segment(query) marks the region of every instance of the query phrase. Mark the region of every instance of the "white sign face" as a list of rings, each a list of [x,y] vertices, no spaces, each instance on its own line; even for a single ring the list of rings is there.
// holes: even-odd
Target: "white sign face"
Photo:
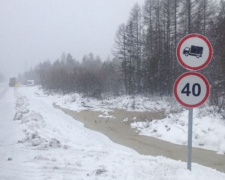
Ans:
[[[182,105],[190,108],[197,107],[203,104],[207,99],[209,95],[209,84],[207,80],[204,76],[199,73],[193,72],[187,72],[189,73],[185,73],[178,78],[175,83],[174,88],[174,94],[178,102]]]
[[[177,47],[177,58],[181,65],[185,68],[191,70],[199,70],[207,66],[211,60],[212,56],[212,47],[208,39],[201,35],[197,34],[192,34],[185,36],[179,43]]]

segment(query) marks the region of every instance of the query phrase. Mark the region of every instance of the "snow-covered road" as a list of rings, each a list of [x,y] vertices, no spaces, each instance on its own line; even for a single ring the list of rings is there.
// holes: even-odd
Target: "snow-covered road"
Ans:
[[[3,99],[1,98],[5,96],[5,94],[9,88],[9,87],[4,84],[0,84],[0,99]]]
[[[35,87],[22,87],[18,89],[9,88],[0,101],[0,111],[1,115],[0,120],[0,180],[28,180],[32,179],[43,180],[59,180],[63,179],[67,180],[74,179],[78,180],[85,179],[125,179],[129,180],[146,179],[177,180],[175,179],[193,180],[202,179],[206,180],[210,179],[225,180],[225,174],[216,171],[212,169],[195,164],[193,164],[193,171],[191,172],[186,169],[186,163],[172,160],[162,157],[143,156],[128,148],[116,144],[112,142],[105,136],[99,133],[84,128],[82,123],[76,121],[59,110],[55,109],[52,104],[56,99],[44,95],[41,90]]]

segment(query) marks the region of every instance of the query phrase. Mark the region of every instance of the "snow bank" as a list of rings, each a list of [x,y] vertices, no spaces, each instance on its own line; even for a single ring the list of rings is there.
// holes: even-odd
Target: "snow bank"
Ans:
[[[129,111],[158,111],[163,109],[166,110],[178,110],[183,109],[182,107],[178,106],[176,102],[173,98],[163,97],[148,97],[138,96],[136,97],[128,96],[110,97],[102,100],[98,100],[93,98],[82,97],[82,96],[76,93],[72,93],[74,94],[60,95],[50,95],[50,97],[54,97],[57,104],[58,104],[68,109],[73,109],[71,110],[79,111],[87,109],[89,109],[101,111],[105,111],[105,110],[118,108],[119,109],[125,109]]]
[[[209,108],[202,108],[198,109],[194,109],[193,124],[193,147],[202,148],[215,151],[220,154],[225,154],[225,122],[220,115],[212,113]],[[173,114],[168,114],[166,118],[161,120],[150,120],[143,122],[136,122],[131,124],[131,127],[136,128],[139,130],[140,135],[152,136],[163,140],[171,142],[176,144],[187,145],[188,120],[188,110]]]

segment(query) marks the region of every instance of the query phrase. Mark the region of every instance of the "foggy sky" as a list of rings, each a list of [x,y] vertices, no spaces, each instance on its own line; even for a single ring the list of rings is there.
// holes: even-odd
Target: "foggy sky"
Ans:
[[[71,53],[76,60],[81,60],[84,55],[92,52],[95,56],[98,55],[104,60],[108,57],[112,57],[111,51],[113,46],[116,31],[121,23],[126,23],[128,19],[130,11],[134,4],[139,3],[142,7],[144,0],[0,0],[0,72],[7,76],[12,76],[25,71],[39,63],[48,59],[52,62],[61,57],[62,53]]]

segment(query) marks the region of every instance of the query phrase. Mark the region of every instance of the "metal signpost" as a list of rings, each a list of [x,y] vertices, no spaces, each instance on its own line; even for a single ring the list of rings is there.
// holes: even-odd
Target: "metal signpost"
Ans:
[[[202,105],[207,99],[209,95],[210,89],[209,83],[205,77],[201,74],[193,71],[202,69],[208,65],[211,60],[213,52],[212,47],[210,43],[207,38],[199,34],[189,34],[182,39],[178,44],[176,54],[177,54],[177,58],[180,64],[185,68],[192,71],[183,74],[177,79],[174,85],[174,94],[178,102],[183,106],[189,108],[188,123],[188,156],[187,167],[190,171],[191,169],[192,143],[192,137],[193,115],[193,108]]]

